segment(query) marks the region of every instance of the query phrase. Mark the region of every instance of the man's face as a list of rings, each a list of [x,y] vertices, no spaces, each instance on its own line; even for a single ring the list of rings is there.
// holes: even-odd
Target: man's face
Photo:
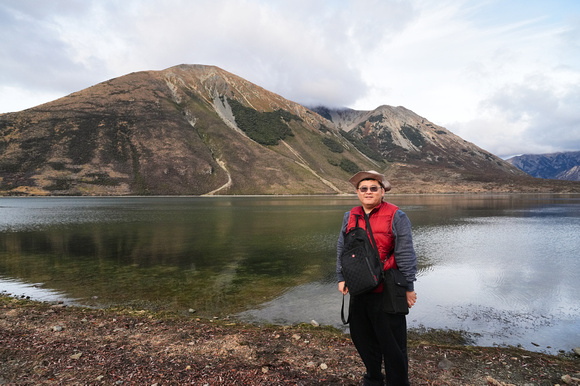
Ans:
[[[358,197],[362,204],[366,208],[374,208],[380,204],[385,193],[378,181],[374,180],[365,180],[360,182],[358,187],[357,192]]]

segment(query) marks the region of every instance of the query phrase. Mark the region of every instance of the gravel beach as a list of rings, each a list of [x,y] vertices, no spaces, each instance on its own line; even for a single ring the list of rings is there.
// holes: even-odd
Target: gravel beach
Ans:
[[[197,317],[193,315],[160,314],[149,311],[117,308],[93,309],[38,302],[4,296],[0,300],[0,384],[35,385],[41,384],[68,385],[333,385],[361,385],[364,368],[348,335],[333,328],[308,324],[292,326],[261,326],[241,323],[235,320]],[[533,385],[580,384],[580,356],[572,352],[556,356],[514,348],[476,347],[464,344],[461,334],[447,331],[426,331],[422,333],[412,332],[409,337],[409,360],[411,385]]]

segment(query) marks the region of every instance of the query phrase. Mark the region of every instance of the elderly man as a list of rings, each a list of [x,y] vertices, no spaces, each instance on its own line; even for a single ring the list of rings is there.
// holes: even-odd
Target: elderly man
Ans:
[[[407,302],[409,307],[414,306],[417,297],[413,287],[417,270],[417,260],[413,245],[410,222],[406,214],[395,206],[383,200],[386,191],[392,187],[382,174],[372,170],[359,172],[349,180],[356,189],[361,205],[345,213],[337,246],[337,274],[339,291],[344,294],[349,293],[342,272],[340,257],[344,248],[344,234],[356,225],[357,214],[366,216],[370,224],[384,270],[395,268],[399,269],[407,281]],[[407,328],[405,315],[387,313],[383,311],[383,283],[370,292],[350,297],[350,332],[352,340],[367,370],[363,385],[384,385],[386,380],[386,385],[408,385]],[[381,368],[384,361],[386,377],[383,376]],[[358,226],[366,227],[362,222]]]

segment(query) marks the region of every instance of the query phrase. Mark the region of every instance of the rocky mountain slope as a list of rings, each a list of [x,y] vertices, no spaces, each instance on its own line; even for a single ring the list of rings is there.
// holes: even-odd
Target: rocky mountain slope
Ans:
[[[160,71],[149,71],[134,73],[98,84],[65,97],[24,111],[0,115],[0,194],[57,195],[136,195],[269,194],[333,194],[354,192],[347,180],[357,170],[375,169],[386,173],[393,182],[393,192],[574,191],[580,185],[562,182],[558,184],[540,183],[506,162],[402,107],[382,106],[373,111],[335,110],[320,108],[311,110],[214,66],[182,65]]]
[[[507,160],[507,162],[517,167],[523,171],[535,177],[547,179],[554,179],[574,181],[580,181],[580,151],[576,152],[565,152],[546,154],[529,154],[513,157]]]
[[[524,174],[498,157],[455,135],[443,127],[437,125],[403,107],[382,106],[372,111],[359,111],[348,109],[329,109],[324,107],[312,109],[332,121],[352,142],[361,144],[367,148],[372,158],[386,160],[388,164],[386,174],[407,191],[424,192],[432,192],[432,186],[439,186],[444,191],[474,191],[495,190],[498,184],[507,190],[518,189],[517,184],[526,184],[520,179]]]
[[[0,151],[1,189],[7,193],[66,194],[259,194],[338,193],[349,189],[345,180],[352,174],[340,165],[355,164],[363,168],[376,166],[358,152],[333,152],[323,143],[323,139],[346,143],[336,129],[319,130],[328,122],[305,108],[216,67],[183,65],[160,71],[140,72],[107,81],[55,101],[24,111],[0,116]]]

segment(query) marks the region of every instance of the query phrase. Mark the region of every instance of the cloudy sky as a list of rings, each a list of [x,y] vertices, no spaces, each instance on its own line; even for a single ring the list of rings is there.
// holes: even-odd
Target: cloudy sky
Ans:
[[[22,110],[61,97],[111,78],[142,70],[160,70],[182,63],[216,65],[291,100],[308,105],[342,106],[369,111],[381,105],[403,106],[487,150],[502,157],[520,154],[580,150],[580,0],[122,0],[0,0],[0,113]]]

